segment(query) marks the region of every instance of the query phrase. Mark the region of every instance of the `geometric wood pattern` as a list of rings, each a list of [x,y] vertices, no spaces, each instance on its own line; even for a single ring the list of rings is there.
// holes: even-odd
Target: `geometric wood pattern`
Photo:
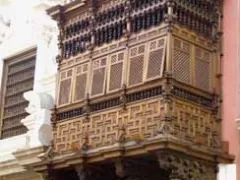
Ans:
[[[140,44],[142,45],[139,45],[130,49],[129,67],[128,84],[130,86],[132,86],[140,84],[143,82],[144,68],[144,59],[145,49],[145,44]]]
[[[78,144],[82,146],[84,142],[86,134],[88,136],[90,148],[95,148],[112,145],[118,142],[119,138],[121,135],[121,128],[125,126],[127,134],[126,138],[129,140],[132,140],[139,137],[146,138],[152,137],[156,135],[158,127],[160,128],[161,121],[161,117],[163,114],[163,108],[161,104],[159,98],[155,100],[150,100],[143,103],[135,104],[128,107],[125,111],[120,108],[95,114],[91,114],[88,122],[84,122],[84,117],[73,120],[62,122],[58,122],[55,129],[54,134],[54,141],[55,151],[59,153],[63,153],[71,151],[73,145]]]
[[[180,40],[181,39],[174,38],[173,55],[173,63],[172,61],[173,69],[173,76],[175,79],[184,83],[193,85],[200,89],[202,89],[208,91],[210,90],[211,76],[211,52],[205,50],[193,44],[190,44],[186,41]]]
[[[82,117],[72,120],[58,122],[54,131],[54,148],[57,153],[65,153],[73,151],[73,147],[76,146],[82,147],[86,141],[86,136],[88,140],[89,149],[111,146],[112,145],[119,142],[119,140],[124,133],[120,130],[124,128],[126,133],[125,138],[126,141],[145,141],[149,138],[155,137],[162,125],[164,117],[165,106],[161,98],[156,98],[151,100],[147,100],[141,103],[135,103],[127,106],[125,110],[118,108],[97,113],[90,114],[88,122],[83,119],[86,117]],[[173,99],[173,108],[172,113],[173,123],[171,123],[172,129],[171,134],[182,140],[189,142],[199,143],[204,146],[210,148],[214,146],[214,142],[220,142],[220,136],[213,136],[213,134],[218,134],[219,124],[215,121],[211,115],[211,111],[191,103],[186,102],[177,99]]]
[[[79,101],[84,99],[86,94],[87,79],[88,71],[88,66],[90,66],[86,63],[76,67],[75,70],[76,70],[75,72],[76,80],[75,78],[74,97],[74,101]]]
[[[148,81],[158,78],[162,77],[164,69],[165,58],[166,48],[166,37],[162,37],[151,41],[143,43],[139,45],[135,46],[129,48],[129,55],[126,55],[128,50],[121,50],[99,57],[95,58],[91,61],[88,60],[80,64],[78,64],[74,67],[70,66],[70,68],[61,70],[60,74],[58,106],[70,105],[71,101],[76,102],[82,101],[86,98],[86,94],[89,93],[91,98],[118,91],[122,88],[123,82],[128,82],[128,86],[136,86]],[[68,71],[74,71],[71,73],[71,77],[66,75]],[[83,70],[84,66],[85,68],[84,73]]]
[[[173,75],[176,80],[189,84],[190,84],[190,54],[191,52],[190,45],[181,41],[182,40],[174,39],[173,59]]]
[[[105,89],[106,75],[107,57],[105,57],[93,61],[93,66],[92,68],[93,72],[91,84],[91,96],[101,95],[103,94]]]
[[[117,52],[119,53],[110,56],[109,75],[108,92],[109,92],[120,89],[122,85],[123,76],[123,72],[124,56],[124,52]]]
[[[218,141],[214,143],[220,143],[220,139],[219,134],[220,134],[219,125],[213,117],[212,115],[212,111],[205,108],[200,107],[202,106],[197,106],[191,103],[185,102],[178,100],[174,100],[172,105],[173,109],[173,114],[174,122],[173,124],[175,132],[178,138],[183,139],[185,139],[191,141],[197,141],[196,143],[204,144],[210,146],[214,146],[213,141]]]
[[[171,173],[170,179],[216,179],[206,175],[207,171],[203,170],[198,162],[190,161],[191,157],[185,158],[173,156],[178,151],[186,151],[187,155],[209,158],[217,154],[198,154],[197,148],[209,151],[221,152],[220,143],[220,124],[213,109],[213,98],[209,92],[201,91],[199,89],[209,90],[211,85],[211,65],[213,49],[219,45],[211,40],[217,30],[219,2],[215,1],[204,0],[198,1],[176,1],[172,3],[168,1],[122,0],[114,1],[92,1],[76,2],[63,7],[59,6],[52,9],[52,14],[59,22],[60,32],[60,42],[63,46],[59,46],[61,53],[59,61],[60,71],[81,66],[79,63],[89,63],[89,68],[85,75],[74,73],[70,85],[70,99],[76,102],[86,99],[85,94],[89,93],[90,97],[84,103],[74,104],[55,112],[62,118],[56,118],[54,132],[54,151],[63,154],[77,150],[76,156],[66,157],[66,164],[75,163],[74,158],[81,155],[82,149],[88,155],[87,159],[100,154],[104,155],[108,153],[109,147],[115,152],[116,148],[111,146],[118,143],[129,147],[123,148],[130,156],[150,150],[157,150],[162,144],[158,140],[166,139],[170,143],[163,144],[169,147],[168,151],[171,156],[164,156],[159,159],[159,164],[163,163],[163,168]],[[169,170],[165,165],[170,162],[172,166]],[[205,51],[209,53],[210,57],[208,61]],[[193,147],[196,151],[187,152]],[[197,48],[202,48],[200,54]],[[178,172],[183,177],[177,177]],[[174,154],[169,149],[174,149]],[[118,53],[122,54],[120,59]],[[86,17],[82,16],[87,12]],[[216,174],[214,171],[209,174]],[[173,146],[172,142],[177,142]],[[135,151],[138,146],[144,149],[139,148]]]
[[[159,39],[149,42],[149,58],[147,58],[147,75],[146,79],[149,80],[155,78],[161,77],[163,73],[164,67],[165,49],[166,45],[165,38],[160,38],[162,39]]]
[[[210,55],[211,57],[210,53],[199,48],[195,48],[196,54],[195,52],[196,57],[195,68],[196,69],[195,73],[195,77],[196,87],[200,88],[201,89],[209,91],[210,85],[210,64],[211,62]]]
[[[69,104],[71,99],[70,97],[71,97],[72,78],[73,74],[73,69],[71,69],[61,72],[60,77],[59,91],[58,104],[59,106],[67,104]]]

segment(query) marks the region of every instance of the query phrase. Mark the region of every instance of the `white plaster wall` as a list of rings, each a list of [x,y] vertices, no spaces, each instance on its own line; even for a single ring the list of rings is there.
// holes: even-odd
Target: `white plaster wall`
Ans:
[[[17,0],[0,0],[0,83],[1,85],[2,77],[3,61],[7,58],[32,48],[33,47],[37,48],[35,75],[34,84],[34,92],[39,93],[47,93],[52,96],[53,100],[55,97],[55,87],[57,67],[55,56],[58,54],[57,41],[58,30],[56,24],[46,13],[45,9],[54,5],[62,3],[64,0],[23,0],[25,1]],[[9,161],[14,161],[15,157],[12,153],[23,149],[30,148],[29,143],[29,134],[30,133],[2,140],[0,140],[0,170],[3,163]],[[10,166],[8,171],[5,172],[1,171],[0,176],[3,174],[9,174],[24,170],[21,166],[13,170]],[[34,124],[34,118],[33,118],[30,124]]]
[[[236,164],[220,164],[219,167],[218,180],[236,180]]]
[[[0,30],[0,50],[0,83],[2,73],[3,59],[30,48],[37,45],[37,56],[34,89],[40,92],[45,91],[41,80],[47,77],[53,76],[56,72],[56,67],[55,58],[57,54],[57,37],[58,31],[56,23],[47,15],[45,11],[46,7],[49,7],[54,4],[60,3],[61,0],[33,0],[29,1],[9,0],[0,0]],[[5,23],[1,23],[1,18]],[[10,24],[10,27],[7,25]]]

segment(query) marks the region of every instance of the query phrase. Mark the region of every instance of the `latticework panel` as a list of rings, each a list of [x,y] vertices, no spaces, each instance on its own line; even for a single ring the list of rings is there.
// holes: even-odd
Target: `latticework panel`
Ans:
[[[210,53],[206,52],[199,48],[196,48],[196,59],[195,70],[196,68],[195,75],[195,82],[197,87],[207,91],[210,90],[210,72],[211,74],[210,68],[210,64],[211,60],[210,57]]]
[[[59,93],[58,100],[58,105],[64,105],[70,103],[71,91],[72,80],[73,70],[71,69],[66,71],[61,72],[60,79]]]
[[[186,83],[190,84],[190,51],[191,49],[190,45],[185,42],[182,41],[177,39],[174,39],[173,59],[173,75],[176,80]]]
[[[173,121],[174,123],[174,130],[177,136],[181,139],[188,141],[192,141],[199,144],[209,146],[209,147],[216,146],[220,146],[220,136],[219,132],[220,124],[214,119],[213,118],[211,110],[207,110],[206,108],[202,108],[201,106],[197,106],[194,104],[178,100],[174,100],[173,103],[173,116],[175,120]]]
[[[92,80],[91,83],[92,83],[91,90],[91,96],[102,95],[104,92],[105,88],[106,76],[106,71],[107,59],[106,57],[94,61],[93,64]]]
[[[84,121],[84,117],[73,120],[60,122],[57,123],[54,133],[54,140],[55,150],[59,153],[64,153],[79,149],[87,143],[89,149],[91,149],[109,146],[124,140],[125,142],[130,141],[147,141],[147,140],[157,136],[159,132],[168,134],[174,136],[183,142],[194,143],[206,148],[215,148],[221,146],[220,141],[219,130],[220,126],[213,116],[211,111],[198,105],[181,100],[176,99],[172,99],[172,109],[167,112],[175,120],[168,123],[164,119],[166,112],[164,101],[160,98],[156,98],[149,100],[143,101],[140,103],[129,104],[125,110],[119,108],[92,114],[89,117],[88,121]]]
[[[166,43],[165,38],[163,38],[161,39],[152,41],[149,45],[149,58],[147,63],[148,63],[147,73],[147,77],[145,78],[150,79],[160,77],[162,76],[163,70],[164,60]]]
[[[31,57],[33,58],[29,58],[9,64],[7,61],[4,67],[6,74],[5,73],[6,80],[3,85],[2,89],[4,93],[3,98],[4,96],[3,106],[1,107],[2,113],[2,121],[1,138],[6,138],[18,135],[25,133],[27,129],[21,122],[27,115],[25,109],[28,105],[28,103],[23,97],[23,93],[24,93],[33,89],[34,76],[35,68],[35,57]]]
[[[112,91],[117,90],[121,88],[123,77],[123,70],[124,56],[124,52],[120,52],[120,53],[110,56],[110,65],[109,82],[108,90],[109,92]]]
[[[143,82],[144,66],[144,59],[145,45],[139,45],[139,46],[131,48],[130,51],[130,59],[129,75],[128,84],[129,86],[133,86],[139,84]]]
[[[88,73],[88,69],[89,65],[88,64],[84,64],[82,65],[81,65],[77,67],[76,68],[75,74],[76,76],[75,80],[74,93],[74,101],[79,101],[84,99],[86,94],[87,79]]]
[[[161,122],[160,120],[163,114],[164,107],[161,103],[160,99],[144,101],[144,103],[135,104],[128,106],[126,110],[118,109],[107,111],[101,113],[90,115],[88,122],[84,122],[83,118],[81,118],[74,120],[62,122],[57,123],[56,128],[54,132],[54,140],[55,150],[59,153],[65,153],[73,150],[77,147],[81,148],[86,142],[86,137],[88,137],[88,144],[90,149],[95,148],[112,145],[119,142],[124,135],[122,131],[121,132],[122,127],[126,127],[126,139],[130,141],[134,141],[143,140],[154,136],[157,134],[157,130],[161,127]]]

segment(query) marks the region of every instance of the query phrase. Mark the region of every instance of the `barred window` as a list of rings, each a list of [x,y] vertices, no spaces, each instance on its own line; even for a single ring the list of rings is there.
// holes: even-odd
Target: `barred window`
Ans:
[[[2,81],[1,94],[1,137],[2,139],[11,137],[23,134],[27,132],[27,128],[20,122],[28,115],[25,109],[28,105],[28,103],[23,97],[24,93],[33,89],[34,81],[35,64],[36,56],[36,50],[35,48],[29,51],[28,51],[16,56],[9,58],[4,61],[3,77]]]

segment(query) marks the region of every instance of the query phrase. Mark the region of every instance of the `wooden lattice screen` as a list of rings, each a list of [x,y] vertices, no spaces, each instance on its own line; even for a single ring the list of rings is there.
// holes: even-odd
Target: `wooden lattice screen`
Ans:
[[[107,57],[102,58],[98,59],[93,62],[93,70],[92,79],[91,96],[102,95],[104,93],[106,80],[106,75],[107,61]]]
[[[149,42],[147,43],[135,46],[130,49],[129,65],[128,84],[130,86],[134,86],[142,83],[142,82],[162,77],[164,68],[164,64],[166,49],[166,40],[165,38],[161,38]]]
[[[120,52],[115,54],[114,54],[110,56],[109,74],[108,91],[108,92],[112,92],[112,91],[120,89],[122,85],[123,77],[124,58],[124,52]]]
[[[73,69],[71,69],[61,72],[60,76],[59,91],[58,104],[61,105],[69,104],[70,103],[71,95],[72,78],[73,74]]]
[[[173,60],[173,75],[176,80],[186,83],[190,84],[190,78],[191,80],[190,73],[190,58],[191,48],[189,44],[180,40],[176,39],[174,41]]]
[[[76,79],[75,77],[74,95],[74,102],[83,100],[86,96],[86,92],[87,82],[88,74],[89,64],[87,63],[80,65],[76,67],[75,72],[76,73],[75,75]]]
[[[183,40],[178,39],[174,39],[173,54],[173,77],[177,80],[187,84],[190,84],[199,88],[203,90],[210,91],[211,83],[211,71],[212,73],[211,66],[211,60],[212,62],[211,56],[212,56],[211,52],[204,49],[193,44],[189,44],[189,43]]]
[[[29,91],[33,89],[34,80],[35,62],[35,54],[36,52],[35,49],[21,55],[17,55],[16,57],[10,58],[4,61],[3,81],[2,85],[1,114],[1,139],[6,138],[22,134],[24,134],[27,130],[20,121],[27,116],[25,109],[28,105],[28,103],[23,97],[23,93]]]
[[[139,45],[130,49],[129,67],[129,74],[128,85],[131,86],[137,85],[142,83],[143,82],[144,72],[144,57],[146,49],[146,45],[144,44],[140,44],[142,45]]]
[[[147,72],[146,79],[151,79],[161,77],[163,73],[164,66],[165,50],[166,46],[166,42],[165,38],[161,38],[150,42],[149,45],[149,58],[147,58]]]
[[[195,56],[196,54],[195,63],[195,70],[196,68],[195,75],[195,83],[196,87],[197,87],[204,90],[210,90],[210,72],[211,74],[210,67],[211,57],[210,53],[199,48],[196,48],[196,51]]]
[[[91,97],[95,97],[103,95],[106,93],[110,93],[115,92],[121,89],[124,83],[130,87],[139,85],[143,83],[157,78],[161,78],[163,74],[166,50],[166,37],[161,37],[147,42],[132,46],[128,49],[122,49],[116,52],[110,53],[110,54],[94,58],[91,62],[87,59],[79,64],[75,66],[69,66],[69,68],[61,70],[59,74],[58,106],[64,106],[69,104],[73,102],[79,102],[85,100],[87,93]]]

